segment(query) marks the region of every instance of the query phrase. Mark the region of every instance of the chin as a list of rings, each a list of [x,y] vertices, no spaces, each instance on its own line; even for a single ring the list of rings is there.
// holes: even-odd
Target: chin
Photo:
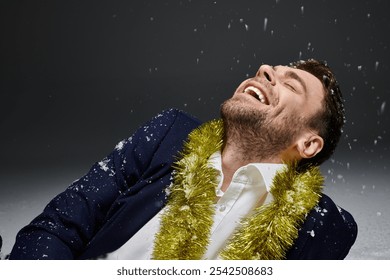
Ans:
[[[221,116],[224,117],[230,118],[235,116],[239,116],[247,118],[249,117],[253,122],[253,119],[260,118],[264,116],[264,111],[259,108],[246,99],[241,96],[233,96],[233,97],[229,99],[222,103],[221,108]]]
[[[226,124],[232,127],[241,127],[245,131],[256,129],[258,129],[261,124],[266,118],[266,114],[251,104],[242,100],[242,99],[234,97],[224,102],[221,106],[221,116]]]

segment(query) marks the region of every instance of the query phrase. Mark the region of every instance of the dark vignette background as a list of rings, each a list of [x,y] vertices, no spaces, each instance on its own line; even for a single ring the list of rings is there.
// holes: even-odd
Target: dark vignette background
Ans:
[[[365,1],[313,0],[290,1],[284,0],[238,1],[156,0],[116,1],[2,0],[0,5],[0,198],[0,234],[4,238],[3,254],[9,253],[17,231],[41,211],[50,198],[86,172],[93,162],[100,160],[123,138],[127,138],[138,126],[163,109],[175,107],[185,110],[205,121],[219,116],[219,104],[230,96],[241,81],[247,77],[255,74],[260,64],[283,64],[300,59],[315,58],[326,61],[334,70],[342,87],[347,108],[347,120],[344,136],[334,157],[322,167],[327,179],[326,193],[330,194],[338,204],[352,212],[358,222],[360,232],[349,259],[390,259],[389,120],[389,85],[390,1],[378,0]]]

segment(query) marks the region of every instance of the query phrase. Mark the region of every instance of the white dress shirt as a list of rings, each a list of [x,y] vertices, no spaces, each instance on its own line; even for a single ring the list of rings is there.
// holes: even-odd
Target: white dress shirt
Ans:
[[[274,177],[277,171],[282,169],[285,165],[281,164],[252,163],[238,169],[234,174],[231,182],[225,193],[221,191],[221,187],[223,180],[221,153],[216,151],[209,159],[209,164],[218,171],[218,178],[219,184],[216,190],[217,198],[215,205],[216,211],[213,219],[214,221],[211,231],[211,235],[207,250],[202,259],[219,259],[219,253],[226,245],[229,238],[237,228],[241,219],[251,213],[253,209],[263,204],[269,203],[273,199],[269,191]],[[120,248],[107,256],[107,259],[121,259],[144,260],[151,259],[154,243],[154,238],[160,227],[160,222],[164,209],[157,214]]]

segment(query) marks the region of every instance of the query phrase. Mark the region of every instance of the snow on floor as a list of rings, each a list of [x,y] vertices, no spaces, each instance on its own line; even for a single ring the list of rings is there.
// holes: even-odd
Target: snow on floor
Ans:
[[[0,234],[3,239],[3,247],[1,251],[2,255],[8,254],[11,250],[14,243],[17,232],[41,212],[47,203],[57,194],[65,189],[69,184],[82,175],[79,170],[73,171],[46,170],[49,176],[44,176],[41,171],[28,174],[8,174],[0,177]]]
[[[390,189],[387,184],[390,180],[390,176],[385,174],[364,174],[356,170],[341,175],[335,174],[331,177],[337,179],[327,179],[327,185],[325,192],[333,198],[335,202],[353,214],[359,228],[358,238],[346,259],[390,259]],[[73,170],[47,170],[44,174],[43,170],[30,174],[8,174],[0,177],[0,234],[3,239],[3,246],[2,251],[3,255],[11,251],[17,232],[41,212],[47,202],[85,172],[82,168]]]
[[[346,175],[344,184],[338,183],[327,187],[325,192],[331,196],[335,202],[352,213],[358,225],[358,234],[357,239],[348,256],[347,259],[361,259],[365,260],[372,259],[383,259],[390,260],[390,188],[389,184],[390,180],[390,174],[377,174],[363,175],[359,173],[350,173]]]

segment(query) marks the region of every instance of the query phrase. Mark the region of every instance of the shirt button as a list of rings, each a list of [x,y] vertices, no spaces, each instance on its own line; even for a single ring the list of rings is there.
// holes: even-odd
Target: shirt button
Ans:
[[[226,205],[225,204],[221,204],[219,207],[219,210],[220,212],[224,212],[226,209]]]

